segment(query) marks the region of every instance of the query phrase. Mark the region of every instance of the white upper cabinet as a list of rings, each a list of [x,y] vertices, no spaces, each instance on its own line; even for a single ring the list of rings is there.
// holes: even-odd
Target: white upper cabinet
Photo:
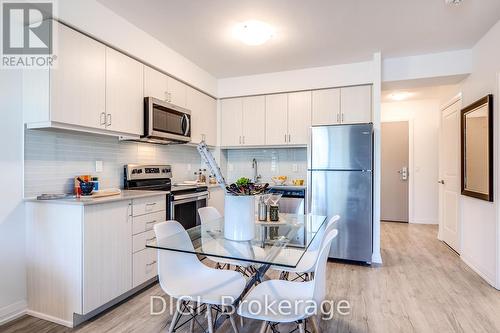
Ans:
[[[242,98],[242,144],[248,146],[265,145],[265,96],[255,96],[253,97],[248,97]]]
[[[144,66],[144,97],[153,97],[157,99],[164,100],[168,100],[168,76],[148,66]]]
[[[340,88],[330,89],[316,90],[312,92],[312,125],[329,125],[336,124],[340,123],[341,114],[340,107]]]
[[[231,99],[227,99],[221,100],[221,146],[238,146],[242,144],[242,125],[243,121],[242,112],[243,114],[242,105],[242,98],[233,98]]]
[[[181,107],[187,107],[187,85],[173,78],[168,77],[167,94],[168,98],[168,102]]]
[[[362,86],[358,86],[341,88],[341,122],[350,124],[355,123],[367,123],[372,121],[372,93],[371,95],[372,85],[366,85]]]
[[[288,94],[288,144],[303,145],[308,144],[309,138],[309,131],[311,124],[311,91],[307,91]]]
[[[266,135],[266,145],[282,145],[287,144],[288,138],[288,94],[274,94],[265,96],[266,106],[266,117],[265,121]]]
[[[107,116],[106,123],[107,129],[118,132],[138,135],[142,135],[144,131],[143,123],[144,119],[143,84],[143,65],[137,61],[121,53],[110,48],[106,48],[106,110]]]
[[[188,87],[187,96],[187,107],[191,112],[191,142],[196,144],[204,140],[208,146],[215,146],[217,142],[217,104],[215,99],[193,88]]]

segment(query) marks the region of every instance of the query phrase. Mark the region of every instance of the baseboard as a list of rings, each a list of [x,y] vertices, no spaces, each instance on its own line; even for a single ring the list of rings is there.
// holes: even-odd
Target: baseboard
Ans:
[[[31,310],[27,310],[27,314],[31,316],[58,324],[71,328],[73,328],[73,323],[70,321],[63,320],[59,318],[55,317],[45,314]]]
[[[497,289],[497,287],[494,280],[489,276],[481,270],[475,265],[471,262],[470,258],[462,254],[460,257],[464,263],[468,266],[476,273],[482,278],[489,284],[494,288]]]
[[[378,264],[382,264],[383,263],[381,255],[381,253],[379,252],[375,253],[373,253],[372,256],[372,263]]]
[[[414,219],[409,223],[416,224],[427,224],[438,225],[439,223],[439,221],[438,220],[430,219]]]
[[[27,313],[27,304],[26,300],[22,300],[17,302],[16,302],[6,306],[0,309],[0,325],[2,325],[10,321],[18,318]]]

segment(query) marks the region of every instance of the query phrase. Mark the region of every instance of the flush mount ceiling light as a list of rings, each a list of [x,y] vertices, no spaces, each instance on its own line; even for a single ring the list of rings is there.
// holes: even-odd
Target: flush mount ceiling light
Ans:
[[[273,37],[274,33],[274,29],[268,24],[260,21],[254,20],[244,22],[240,23],[235,27],[234,32],[234,36],[245,44],[254,46],[263,44]]]
[[[409,92],[401,91],[403,92],[395,92],[390,94],[389,96],[392,100],[397,101],[402,101],[412,96],[413,94]]]
[[[462,0],[445,0],[445,3],[449,5],[458,5],[462,3],[464,1]]]

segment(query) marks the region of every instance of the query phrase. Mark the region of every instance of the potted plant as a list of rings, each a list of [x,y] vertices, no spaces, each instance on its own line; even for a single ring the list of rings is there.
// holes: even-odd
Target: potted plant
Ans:
[[[225,206],[224,236],[228,239],[238,241],[247,241],[255,238],[255,196],[263,194],[267,191],[269,184],[258,184],[252,183],[250,179],[243,177],[226,187]]]

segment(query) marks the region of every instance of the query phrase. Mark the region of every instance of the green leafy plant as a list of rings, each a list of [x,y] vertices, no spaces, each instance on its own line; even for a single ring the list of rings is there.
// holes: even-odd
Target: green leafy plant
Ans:
[[[268,183],[264,184],[254,184],[250,179],[245,177],[241,177],[235,182],[226,187],[226,191],[230,194],[239,196],[246,195],[256,195],[265,193],[268,189],[269,185]]]
[[[238,179],[235,184],[239,186],[248,186],[251,182],[250,178],[242,177]]]

